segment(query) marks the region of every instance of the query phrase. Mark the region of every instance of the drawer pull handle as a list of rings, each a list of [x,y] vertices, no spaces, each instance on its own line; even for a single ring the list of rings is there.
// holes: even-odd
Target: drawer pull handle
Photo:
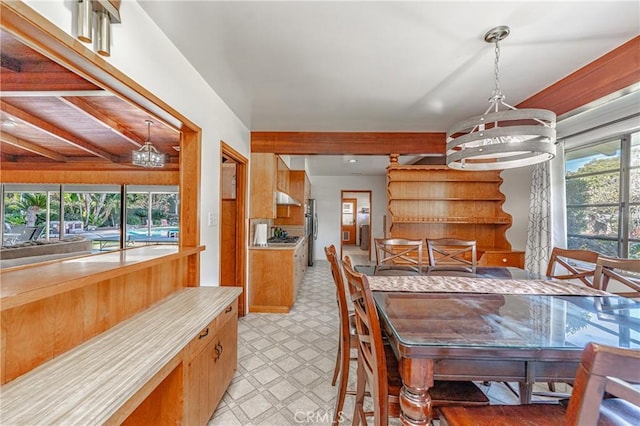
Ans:
[[[503,258],[502,260],[504,264],[505,263],[507,262],[507,258]]]
[[[218,342],[215,346],[214,348],[216,352],[216,354],[214,358],[214,362],[217,362],[218,360],[221,356],[223,352],[223,348],[221,344]]]
[[[201,339],[205,337],[209,334],[209,329],[207,326],[206,330],[201,333],[198,338]]]
[[[228,306],[224,312],[227,313],[232,311],[233,310],[233,306],[231,305],[229,306]]]

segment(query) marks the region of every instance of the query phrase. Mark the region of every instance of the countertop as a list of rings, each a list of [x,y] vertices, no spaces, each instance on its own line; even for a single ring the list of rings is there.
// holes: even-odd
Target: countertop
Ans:
[[[107,423],[130,398],[167,365],[172,366],[181,362],[180,354],[193,338],[239,296],[240,289],[232,287],[196,287],[183,290],[58,357],[43,364],[33,370],[2,386],[2,403],[0,414],[3,424],[72,424],[83,425]]]
[[[293,250],[302,245],[306,239],[302,235],[296,243],[270,243],[266,246],[258,246],[252,245],[248,248],[251,250]]]

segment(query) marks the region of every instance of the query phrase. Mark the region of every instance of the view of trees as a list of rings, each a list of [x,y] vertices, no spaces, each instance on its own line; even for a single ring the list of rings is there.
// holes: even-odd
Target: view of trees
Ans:
[[[619,226],[620,180],[620,158],[618,156],[611,158],[597,158],[587,162],[574,172],[568,172],[566,182],[568,243],[569,248],[580,249],[588,249],[611,256],[618,256],[617,245]],[[630,238],[640,239],[640,207],[631,205],[629,222]],[[640,181],[637,168],[631,172],[630,187],[630,202],[640,203]],[[640,243],[631,242],[629,249],[629,258],[640,258]],[[640,152],[636,149],[633,155],[640,156]]]
[[[96,192],[64,193],[64,222],[74,221],[82,223],[82,229],[86,230],[97,229],[118,229],[121,223],[120,212],[120,193]],[[12,225],[23,225],[32,226],[41,225],[46,222],[47,206],[47,192],[6,192],[5,197],[5,223]],[[174,193],[153,193],[151,199],[152,225],[178,225],[178,195]],[[128,194],[127,217],[128,225],[136,226],[147,225],[147,218],[149,210],[149,193],[134,193]],[[59,211],[60,201],[58,192],[51,192],[50,201],[50,221],[59,221]]]

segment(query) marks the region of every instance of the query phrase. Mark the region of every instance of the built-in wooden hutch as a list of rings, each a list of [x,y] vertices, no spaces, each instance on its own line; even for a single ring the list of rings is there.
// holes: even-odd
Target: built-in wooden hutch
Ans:
[[[506,197],[500,191],[501,180],[500,171],[463,171],[450,169],[445,166],[403,165],[392,162],[387,169],[387,181],[389,224],[390,236],[396,238],[418,239],[455,238],[466,240],[475,240],[477,245],[479,264],[489,266],[503,266],[524,267],[524,251],[512,251],[510,244],[506,237],[506,232],[512,223],[512,217],[501,209]]]

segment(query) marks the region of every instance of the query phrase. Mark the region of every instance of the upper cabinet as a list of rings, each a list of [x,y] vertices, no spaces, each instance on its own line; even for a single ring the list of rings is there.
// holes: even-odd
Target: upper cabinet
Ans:
[[[290,170],[282,159],[278,156],[276,156],[277,160],[277,181],[276,186],[277,190],[289,194],[290,178],[289,174]]]
[[[257,218],[272,219],[276,217],[276,195],[277,155],[270,153],[251,153],[250,194],[251,194],[250,205],[250,218]]]

